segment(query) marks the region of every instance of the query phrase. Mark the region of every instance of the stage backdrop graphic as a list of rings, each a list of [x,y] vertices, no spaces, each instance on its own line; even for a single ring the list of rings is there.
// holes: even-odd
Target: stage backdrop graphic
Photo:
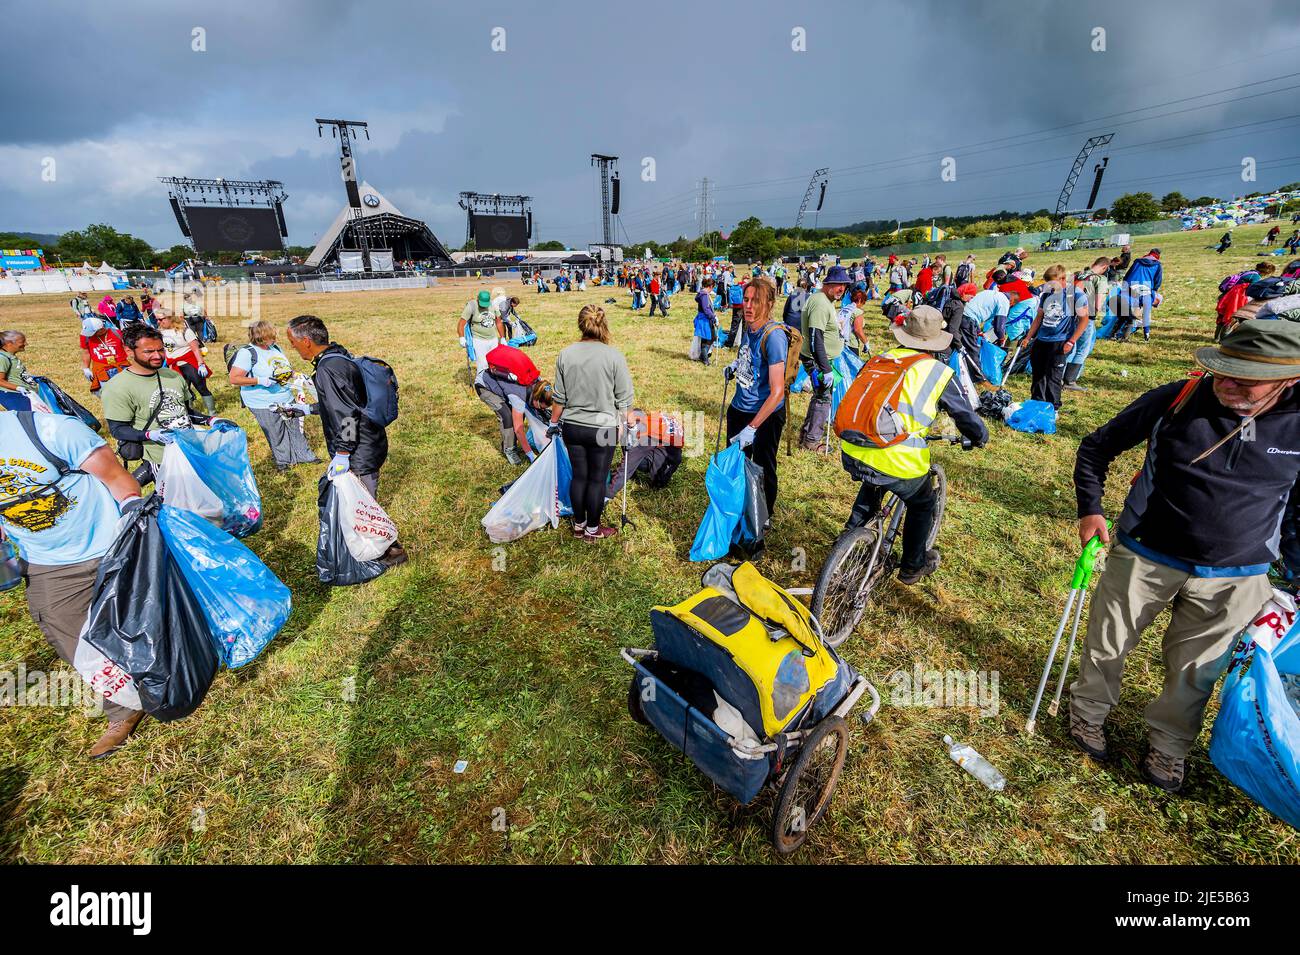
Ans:
[[[197,252],[226,251],[253,251],[282,250],[284,246],[274,209],[269,207],[255,207],[185,206],[185,213],[191,229],[194,246]]]
[[[527,219],[523,216],[508,216],[475,214],[473,218],[474,241],[476,250],[516,250],[528,248],[527,229]]]

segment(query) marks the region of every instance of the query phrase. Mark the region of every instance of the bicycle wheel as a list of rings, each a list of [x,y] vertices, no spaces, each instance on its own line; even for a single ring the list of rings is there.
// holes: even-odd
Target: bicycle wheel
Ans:
[[[945,511],[947,485],[945,472],[941,465],[936,463],[931,465],[931,477],[935,488],[936,500],[933,522],[926,544],[927,551],[933,548],[939,535]]]
[[[813,729],[798,753],[781,786],[775,811],[772,836],[775,849],[780,855],[787,855],[798,849],[806,839],[808,831],[826,812],[843,767],[847,750],[847,727],[843,719],[830,715]]]
[[[847,639],[861,619],[884,564],[878,525],[874,523],[846,531],[836,540],[820,572],[811,600],[811,611],[821,626],[825,643],[836,648]]]

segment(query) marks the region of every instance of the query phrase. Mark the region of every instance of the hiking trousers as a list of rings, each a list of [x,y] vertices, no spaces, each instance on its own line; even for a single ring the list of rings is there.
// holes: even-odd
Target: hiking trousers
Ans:
[[[65,565],[26,565],[26,582],[25,593],[30,613],[48,643],[65,663],[73,667],[75,654],[93,597],[101,558]],[[135,711],[116,703],[104,701],[102,705],[104,715],[111,721],[123,720],[133,715]]]
[[[1145,559],[1117,541],[1109,549],[1106,565],[1092,598],[1078,675],[1071,687],[1071,712],[1092,723],[1102,723],[1119,700],[1124,662],[1144,631],[1162,610],[1171,606],[1173,615],[1161,641],[1164,672],[1162,693],[1144,709],[1151,745],[1165,754],[1185,759],[1200,732],[1205,708],[1239,634],[1273,592],[1267,575],[1244,577],[1200,577]]]
[[[813,391],[799,437],[801,449],[815,450],[827,439],[827,426],[830,418],[833,372],[826,372],[821,386]],[[817,367],[815,360],[805,359],[802,363],[811,383]]]

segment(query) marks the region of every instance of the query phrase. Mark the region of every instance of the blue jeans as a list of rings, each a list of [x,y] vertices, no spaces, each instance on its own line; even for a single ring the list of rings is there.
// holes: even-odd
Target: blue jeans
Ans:
[[[1067,364],[1082,366],[1093,349],[1096,341],[1096,323],[1090,319],[1087,328],[1076,343],[1067,360]],[[1081,369],[1076,377],[1082,373]]]

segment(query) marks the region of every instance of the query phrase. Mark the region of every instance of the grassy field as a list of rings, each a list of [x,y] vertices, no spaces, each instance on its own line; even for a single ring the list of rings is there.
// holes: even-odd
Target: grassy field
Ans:
[[[262,313],[279,327],[296,314],[315,313],[347,347],[391,359],[402,383],[402,407],[379,497],[399,524],[412,561],[365,587],[330,590],[314,578],[316,469],[308,465],[278,475],[254,423],[224,379],[214,388],[221,412],[248,427],[267,523],[248,543],[293,590],[295,607],[287,627],[255,664],[219,675],[202,709],[177,724],[148,723],[123,752],[94,765],[83,756],[101,726],[62,708],[13,708],[0,713],[0,860],[79,862],[767,862],[771,798],[742,810],[651,731],[632,722],[624,708],[629,671],[617,655],[620,645],[649,646],[648,610],[695,592],[702,567],[686,559],[705,504],[703,456],[689,458],[666,491],[632,488],[630,510],[638,528],[597,547],[545,530],[494,553],[478,522],[514,471],[498,453],[496,420],[473,395],[454,333],[458,310],[478,286],[461,280],[432,290],[313,296],[283,290],[262,295]],[[1022,728],[1077,551],[1071,471],[1077,441],[1144,390],[1185,375],[1193,348],[1210,338],[1219,277],[1253,262],[1264,226],[1240,229],[1230,255],[1214,256],[1209,232],[1162,236],[1167,294],[1149,344],[1100,342],[1084,378],[1088,393],[1067,393],[1058,435],[1045,439],[996,427],[989,446],[973,453],[939,450],[950,480],[942,570],[917,589],[888,585],[842,652],[888,694],[888,674],[912,669],[997,671],[1000,711],[885,706],[870,727],[853,721],[847,765],[831,808],[796,859],[803,862],[1300,863],[1300,838],[1222,779],[1198,747],[1187,794],[1171,798],[1140,782],[1136,766],[1145,739],[1141,710],[1161,685],[1158,622],[1129,661],[1123,698],[1111,721],[1116,762],[1102,768],[1073,749],[1059,719],[1041,719],[1039,735],[1027,739]],[[607,298],[615,342],[627,354],[641,407],[703,412],[713,446],[722,374],[685,359],[693,309],[683,295],[666,321],[631,313],[625,291],[545,296],[502,281],[523,298],[522,312],[540,334],[531,356],[549,377],[557,350],[575,339],[578,307]],[[835,458],[797,452],[780,460],[781,494],[761,571],[789,586],[810,586],[856,492]],[[0,300],[0,327],[26,331],[29,368],[50,375],[94,409],[79,372],[74,323],[63,297]],[[47,669],[58,665],[15,590],[0,597],[0,660]],[[950,763],[940,741],[944,733],[971,743],[1007,775],[1007,790],[993,795]],[[1118,461],[1106,502],[1115,514],[1140,451]],[[1080,267],[1097,253],[1032,256],[1038,274],[1053,260]],[[874,303],[867,324],[876,347],[887,335]],[[224,340],[242,340],[236,320],[219,321]],[[801,422],[808,399],[794,396],[791,427]],[[1011,390],[1026,398],[1029,381],[1021,376]],[[323,452],[318,423],[308,433]],[[997,253],[976,256],[986,269]]]

